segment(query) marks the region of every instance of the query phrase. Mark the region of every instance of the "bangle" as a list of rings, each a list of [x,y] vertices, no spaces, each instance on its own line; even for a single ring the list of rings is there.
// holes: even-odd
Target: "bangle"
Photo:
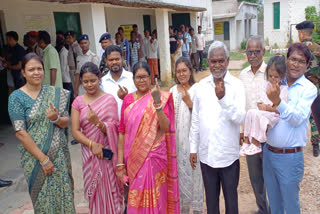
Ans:
[[[92,141],[90,139],[89,144],[89,149],[92,150]]]
[[[46,166],[44,165],[48,164],[49,160],[50,160],[48,156],[47,155],[47,159],[43,162],[40,162],[41,167],[42,166]]]
[[[158,104],[153,103],[154,108],[156,109],[162,106],[161,103],[161,102]]]
[[[162,105],[160,103],[160,106],[156,107],[153,107],[157,110],[161,110],[162,109]]]
[[[56,120],[50,120],[51,123],[56,124],[60,119],[60,115],[58,113],[58,116]]]
[[[124,166],[126,165],[124,163],[120,163],[115,165],[117,166],[115,167]]]
[[[116,171],[121,171],[125,169],[125,166],[121,166],[120,168],[116,168]]]

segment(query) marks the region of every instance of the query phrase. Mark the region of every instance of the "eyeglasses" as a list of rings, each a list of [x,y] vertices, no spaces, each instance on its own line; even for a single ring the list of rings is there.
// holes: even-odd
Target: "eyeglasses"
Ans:
[[[150,76],[144,75],[146,76],[135,76],[135,80],[139,82],[140,81],[147,81],[148,80]]]
[[[290,57],[287,59],[293,63],[296,63],[300,65],[306,65],[306,60],[299,60],[293,57]]]
[[[251,56],[253,53],[256,57],[257,56],[261,53],[261,50],[252,50],[254,51],[247,50],[246,53],[247,56]]]

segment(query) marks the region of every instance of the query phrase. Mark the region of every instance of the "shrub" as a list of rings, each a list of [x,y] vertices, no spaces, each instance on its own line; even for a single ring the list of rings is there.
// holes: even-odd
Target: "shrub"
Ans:
[[[245,40],[241,42],[241,48],[242,50],[246,50],[246,48],[247,40]]]

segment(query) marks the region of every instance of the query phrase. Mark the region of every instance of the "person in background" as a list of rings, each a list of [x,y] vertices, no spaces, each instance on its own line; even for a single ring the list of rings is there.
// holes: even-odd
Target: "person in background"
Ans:
[[[265,64],[263,59],[265,54],[265,46],[263,37],[255,35],[250,37],[247,41],[246,49],[246,53],[247,59],[250,65],[241,71],[239,78],[242,82],[244,86],[246,95],[246,112],[253,109],[258,109],[258,104],[260,101],[260,99],[266,92],[263,86],[267,83],[266,78],[267,80],[266,72],[265,72],[267,65]],[[257,212],[263,214],[270,214],[269,207],[267,197],[265,183],[263,175],[263,151],[254,155],[246,156],[248,171],[251,185],[255,196],[256,202],[258,208]],[[244,133],[243,126],[241,126],[240,133],[240,143],[244,141]],[[242,143],[241,150],[244,150],[249,144]]]
[[[14,31],[10,31],[6,33],[6,40],[7,44],[6,49],[6,53],[4,57],[0,57],[0,61],[2,62],[2,67],[11,71],[11,74],[13,78],[15,90],[21,87],[25,84],[25,81],[21,73],[21,70],[22,60],[25,54],[25,52],[24,48],[20,45],[18,43],[19,38],[18,34]]]
[[[137,38],[137,33],[135,31],[131,31],[131,39],[129,43],[130,51],[130,67],[132,68],[136,62],[137,63],[139,60],[139,55],[140,43],[138,42],[136,36]]]
[[[170,46],[170,53],[171,65],[171,69],[172,77],[175,77],[175,65],[177,58],[177,51],[179,46],[181,46],[181,44],[178,40],[178,36],[173,33],[173,27],[171,26],[169,26],[169,30],[170,38],[169,36]]]
[[[84,94],[85,92],[81,84],[80,78],[80,74],[81,68],[86,62],[91,62],[98,66],[99,64],[99,60],[98,56],[89,49],[90,47],[90,43],[89,38],[87,34],[83,34],[79,39],[79,44],[82,50],[82,52],[81,54],[77,56],[77,70],[75,76],[76,79],[75,84],[75,93],[74,91],[75,97],[76,97]]]
[[[49,33],[46,31],[39,31],[39,39],[38,43],[39,47],[43,50],[43,52],[44,74],[43,84],[45,85],[49,85],[63,88],[62,81],[62,76],[59,55],[57,51],[51,44],[51,39]]]
[[[100,37],[99,42],[101,43],[102,51],[101,49],[100,62],[99,69],[102,75],[103,76],[107,74],[109,70],[110,69],[106,66],[105,57],[106,59],[105,52],[106,48],[113,44],[112,40],[111,39],[111,34],[107,32],[108,33],[105,33]]]
[[[63,88],[70,91],[71,95],[70,96],[70,103],[74,102],[73,101],[74,94],[73,93],[73,88],[70,75],[68,61],[68,51],[65,46],[65,41],[63,32],[59,34],[56,34],[56,50],[58,51],[60,60],[60,63],[62,75]]]
[[[74,93],[75,91],[75,73],[77,68],[77,64],[76,60],[78,55],[81,55],[82,51],[80,46],[76,38],[76,33],[73,31],[67,31],[65,34],[65,39],[66,43],[69,47],[68,52],[68,61],[70,76],[72,82]]]
[[[156,79],[159,75],[158,68],[158,58],[157,54],[158,46],[158,41],[156,38],[156,33],[154,30],[151,35],[151,39],[149,41],[147,45],[147,53],[148,53],[147,57],[147,61],[151,71],[151,82],[154,86],[155,82],[155,77]]]
[[[202,33],[202,27],[200,26],[198,26],[198,31],[196,35],[195,34],[197,42],[196,45],[197,43],[197,48],[198,60],[197,60],[199,63],[199,71],[202,71],[203,57],[204,52],[205,54],[205,37]]]
[[[122,27],[119,27],[118,30],[119,34],[120,32],[121,38],[121,42],[125,44],[124,45],[126,49],[126,54],[125,52],[126,57],[125,60],[127,60],[122,63],[126,63],[126,68],[129,68],[126,70],[129,70],[130,66],[129,64],[130,62],[130,51],[129,42],[124,36],[124,31]]]
[[[239,149],[240,126],[245,118],[245,94],[242,82],[228,72],[229,54],[226,46],[223,42],[215,41],[209,46],[208,59],[210,70],[212,74],[202,80],[196,90],[193,102],[192,117],[190,132],[189,136],[190,144],[190,163],[193,169],[196,167],[197,159],[199,157],[202,174],[206,196],[207,212],[211,214],[219,214],[219,200],[221,185],[225,201],[225,209],[227,214],[238,214],[238,194],[237,189],[239,181],[240,172]]]
[[[197,43],[196,36],[194,34],[194,29],[192,28],[190,28],[189,33],[190,31],[191,41],[191,58],[190,56],[191,60],[192,66],[195,71],[198,72],[198,67],[199,67],[198,63],[197,48]]]
[[[178,45],[177,53],[177,57],[180,58],[182,55],[182,50],[183,40],[181,38],[182,33],[180,31],[177,33],[178,41],[180,44],[181,45]]]
[[[147,53],[149,41],[150,41],[151,37],[150,38],[150,33],[148,29],[145,29],[144,31],[144,35],[145,37],[143,39],[143,53],[145,57],[146,61],[147,59],[148,53]]]
[[[118,114],[120,119],[121,105],[122,107],[123,98],[129,93],[136,91],[136,88],[134,84],[133,77],[131,72],[127,71],[123,68],[122,53],[121,49],[118,46],[112,45],[106,49],[106,63],[110,70],[101,80],[101,86],[103,91],[110,94],[114,96],[118,104]]]
[[[181,25],[180,27],[182,35],[181,36],[182,41],[183,39],[182,52],[182,56],[187,57],[191,58],[190,57],[191,53],[191,37],[190,35],[186,30],[184,25]]]
[[[30,45],[26,51],[28,53],[33,52],[37,54],[38,56],[43,57],[43,50],[39,47],[38,42],[38,32],[34,31],[30,31],[26,34],[28,35],[29,45]]]
[[[127,214],[150,213],[169,213],[176,214],[180,213],[178,175],[176,157],[174,113],[174,106],[171,93],[161,91],[157,81],[155,88],[151,90],[151,86],[150,69],[147,63],[142,61],[135,64],[132,71],[134,82],[138,90],[125,96],[122,107],[120,124],[118,129],[119,135],[117,169],[117,177],[125,184],[129,184],[129,189],[127,209]]]
[[[317,87],[318,91],[318,96],[312,106],[312,113],[310,117],[309,121],[311,125],[311,141],[313,148],[313,156],[318,158],[319,154],[319,149],[320,137],[318,128],[316,123],[314,118],[319,118],[319,102],[320,96],[319,98],[320,90],[320,45],[312,40],[312,35],[314,28],[314,24],[310,21],[304,21],[296,25],[296,29],[298,30],[299,41],[307,46],[314,58],[311,61],[310,66],[308,70],[305,74],[306,78],[310,80]],[[316,121],[319,123],[319,119]]]
[[[60,87],[56,87],[48,85],[41,85],[45,75],[43,63],[40,57],[34,53],[29,53],[22,59],[22,73],[26,80],[26,84],[19,89],[14,91],[10,96],[8,110],[16,135],[20,142],[19,149],[21,156],[21,163],[27,182],[30,196],[35,214],[52,213],[64,213],[75,214],[73,181],[72,174],[70,154],[67,142],[66,129],[69,124],[69,116],[68,112],[70,92]],[[42,32],[40,30],[39,35],[40,40],[39,45],[41,45],[45,39]],[[48,48],[44,53],[45,58],[47,53]]]
[[[191,118],[194,98],[197,85],[194,80],[193,75],[192,66],[190,60],[184,57],[179,57],[176,63],[176,76],[175,80],[177,84],[170,89],[174,100],[175,112],[175,133],[176,139],[177,161],[179,182],[180,198],[180,209],[182,214],[189,214],[191,210],[193,214],[201,214],[203,210],[203,184],[199,162],[194,170],[189,163],[190,148],[189,139],[189,134],[191,123]]]
[[[300,188],[299,185],[302,180],[304,173],[304,164],[303,149],[306,145],[308,140],[307,134],[309,125],[309,119],[311,112],[311,106],[317,96],[317,89],[312,82],[306,79],[304,75],[308,68],[312,56],[307,46],[301,43],[295,43],[289,47],[287,55],[287,70],[288,74],[283,83],[289,87],[289,98],[287,103],[280,98],[280,86],[271,86],[267,91],[268,98],[273,104],[273,108],[277,110],[280,114],[280,118],[277,124],[272,129],[268,131],[268,135],[266,145],[263,149],[263,175],[270,205],[271,213],[301,214],[299,195]]]
[[[134,24],[133,27],[133,31],[136,32],[136,39],[139,44],[138,57],[139,55],[139,61],[144,60],[142,61],[147,61],[145,60],[145,56],[143,52],[143,36],[138,32],[138,28],[137,24]]]
[[[126,70],[127,70],[126,67],[126,47],[125,47],[123,42],[121,42],[121,36],[119,32],[118,31],[115,35],[115,43],[116,43],[115,45],[119,47],[120,47],[120,48],[122,51],[123,56],[122,57],[123,61],[123,65]]]
[[[76,98],[72,105],[72,135],[81,144],[83,168],[84,186],[85,193],[89,200],[89,205],[90,213],[99,214],[122,214],[124,210],[123,203],[123,187],[121,183],[117,178],[116,173],[118,133],[117,129],[119,122],[117,111],[117,103],[113,96],[102,91],[100,88],[101,73],[96,64],[87,61],[81,68],[80,77],[83,86],[86,93]],[[108,149],[113,152],[113,156],[111,160],[103,156],[103,149]]]

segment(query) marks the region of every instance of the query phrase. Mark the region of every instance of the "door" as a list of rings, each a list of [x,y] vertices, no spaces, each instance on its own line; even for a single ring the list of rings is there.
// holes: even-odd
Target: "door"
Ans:
[[[229,22],[228,21],[226,22],[224,22],[223,27],[224,40],[226,41],[230,40],[229,24]]]
[[[180,25],[183,24],[187,27],[188,26],[190,26],[190,14],[188,13],[173,13],[172,16],[172,24],[173,28],[176,28],[180,30]],[[197,26],[191,26],[194,28]]]
[[[80,18],[80,14],[76,12],[68,13],[70,12],[54,12],[54,17],[56,29],[56,31],[61,31],[66,32],[71,30],[75,32],[77,36],[78,39],[82,33],[81,30]]]
[[[150,33],[150,35],[152,31],[151,30],[151,22],[150,15],[143,15],[144,30],[146,30],[147,29]]]

